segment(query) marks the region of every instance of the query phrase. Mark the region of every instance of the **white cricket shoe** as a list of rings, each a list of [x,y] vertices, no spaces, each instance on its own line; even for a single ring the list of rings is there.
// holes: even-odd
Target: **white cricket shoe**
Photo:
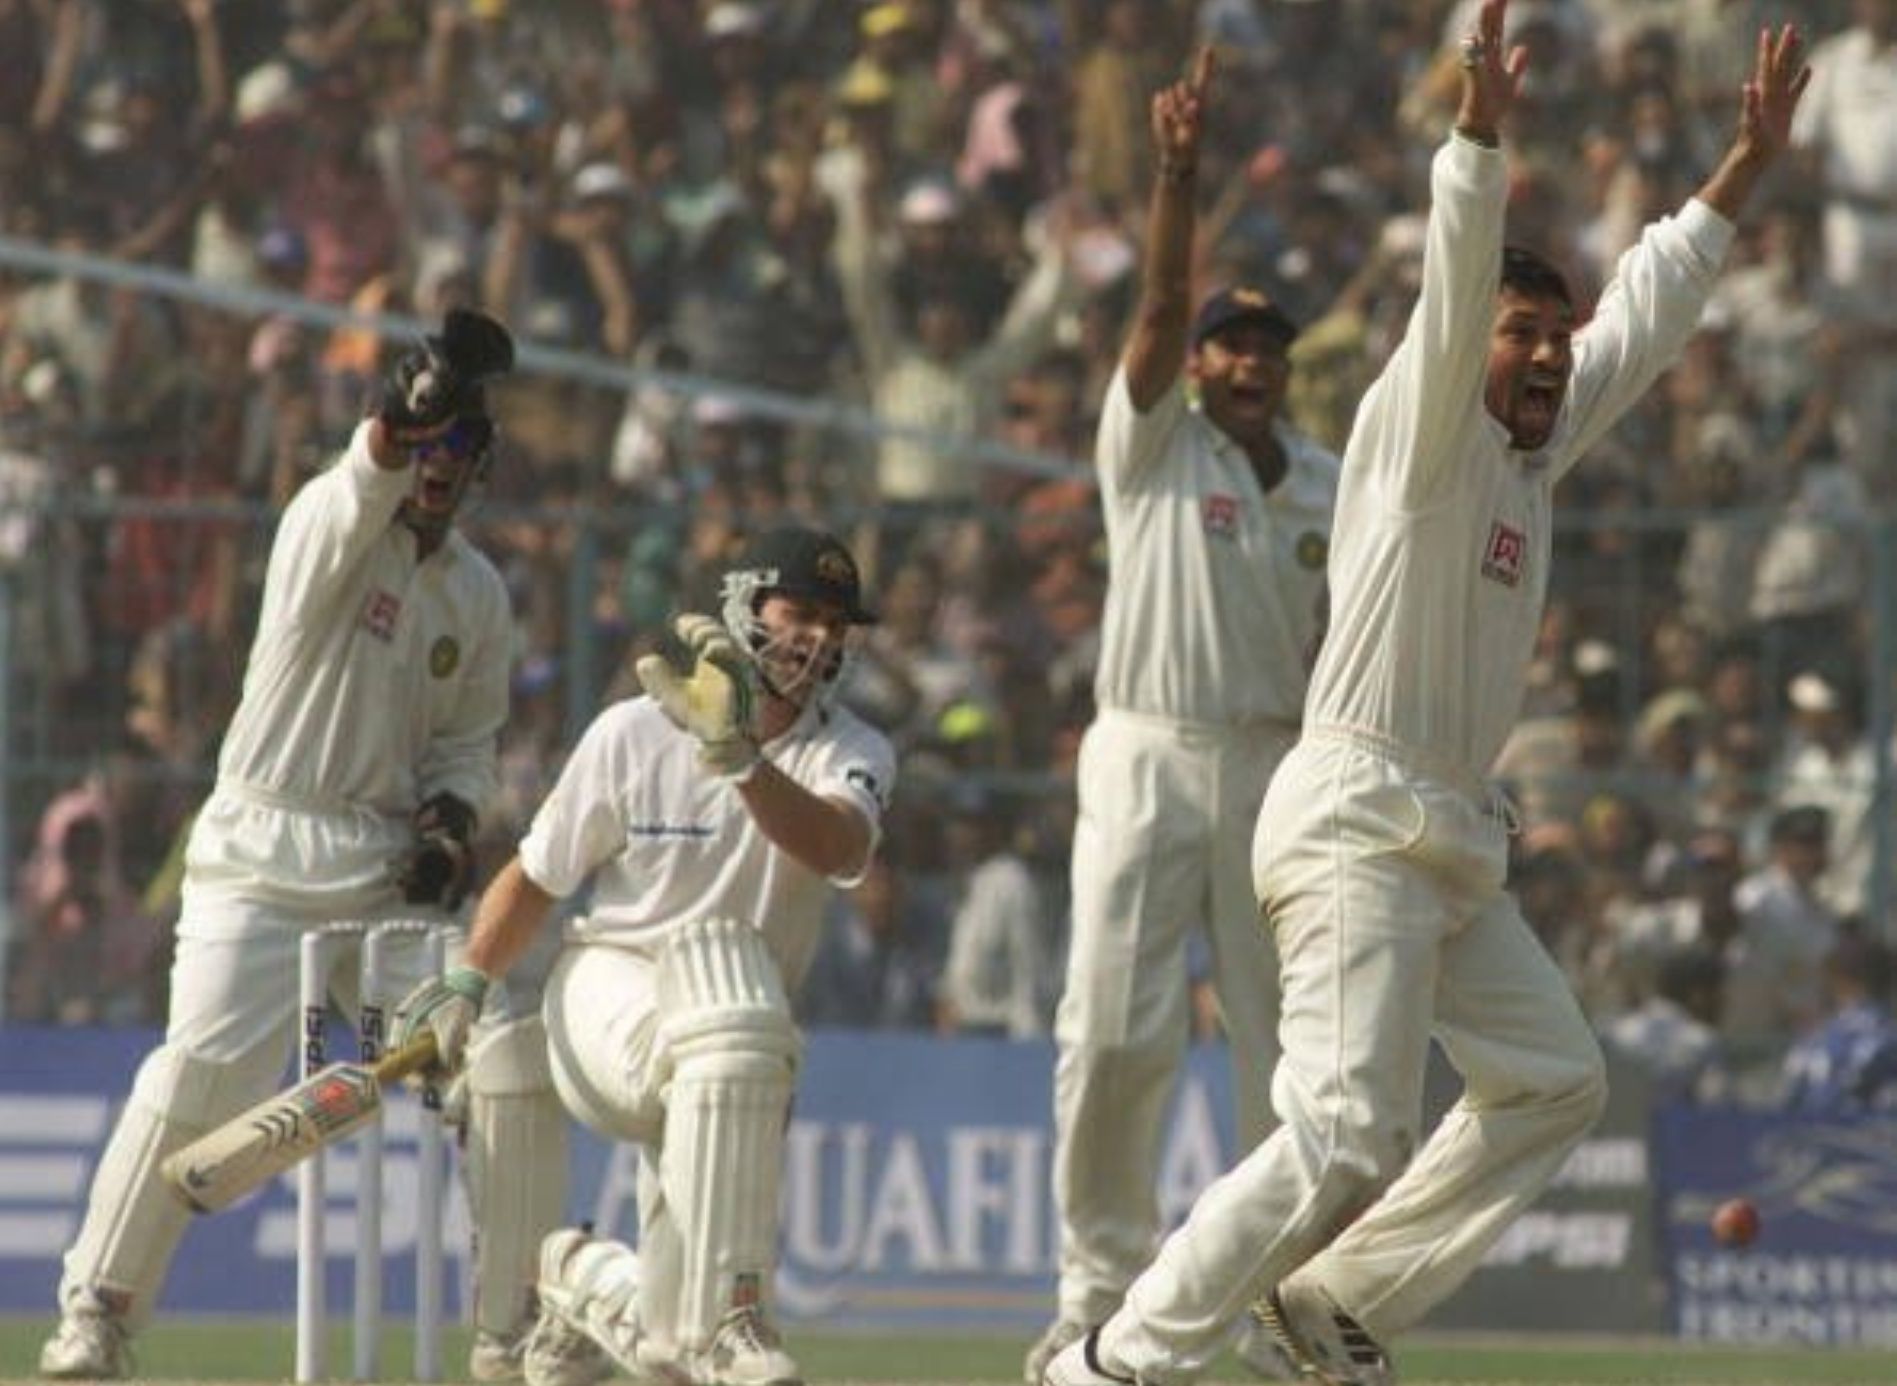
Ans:
[[[1266,1381],[1297,1382],[1302,1374],[1296,1363],[1279,1343],[1265,1324],[1252,1313],[1247,1313],[1234,1345],[1235,1354],[1240,1362],[1257,1377]]]
[[[613,1375],[613,1363],[606,1353],[582,1331],[564,1322],[556,1313],[544,1308],[523,1341],[522,1378],[529,1386],[593,1386]]]
[[[469,1375],[471,1380],[478,1383],[506,1383],[524,1380],[524,1356],[530,1329],[504,1334],[481,1328],[476,1333],[470,1352]]]
[[[1088,1325],[1064,1318],[1058,1318],[1051,1323],[1028,1352],[1024,1360],[1023,1379],[1027,1386],[1038,1386],[1049,1362],[1063,1349],[1084,1337],[1088,1331]]]
[[[637,1378],[649,1374],[639,1352],[645,1340],[638,1317],[639,1265],[635,1252],[623,1243],[595,1238],[587,1231],[569,1228],[551,1233],[542,1241],[537,1291],[539,1314],[525,1344],[523,1367],[528,1386],[589,1386],[612,1375],[616,1363]]]
[[[699,1386],[805,1386],[801,1370],[783,1347],[781,1337],[757,1305],[747,1305],[729,1310],[720,1322],[709,1345],[691,1362],[691,1380]]]
[[[1287,1283],[1270,1293],[1252,1310],[1307,1380],[1326,1386],[1396,1386],[1397,1378],[1390,1357],[1362,1325],[1319,1286]]]
[[[120,1313],[114,1312],[98,1295],[89,1292],[78,1296],[65,1310],[54,1333],[43,1346],[39,1362],[39,1375],[50,1379],[105,1381],[130,1377],[135,1369],[130,1343],[130,1333]]]
[[[1099,1347],[1100,1329],[1094,1328],[1056,1353],[1046,1365],[1039,1379],[1041,1386],[1140,1386],[1137,1375],[1112,1369],[1102,1362]]]

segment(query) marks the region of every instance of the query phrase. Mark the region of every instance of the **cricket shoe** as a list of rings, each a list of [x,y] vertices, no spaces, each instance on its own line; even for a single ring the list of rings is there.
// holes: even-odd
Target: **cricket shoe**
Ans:
[[[1064,1348],[1086,1336],[1089,1326],[1071,1319],[1058,1318],[1048,1326],[1024,1358],[1023,1379],[1027,1386],[1038,1386],[1049,1362]]]
[[[649,1359],[650,1342],[639,1321],[637,1301],[640,1279],[637,1254],[622,1242],[596,1238],[584,1230],[558,1229],[542,1241],[538,1285],[539,1315],[526,1341],[523,1364],[527,1386],[589,1386],[614,1374],[615,1364],[640,1381],[662,1376]]]
[[[1100,1347],[1101,1329],[1093,1328],[1057,1352],[1046,1365],[1039,1379],[1040,1386],[1141,1386],[1136,1374],[1113,1369],[1103,1362]]]
[[[132,1375],[135,1369],[128,1328],[121,1313],[96,1291],[83,1291],[67,1306],[55,1331],[42,1348],[39,1363],[39,1375],[49,1379],[102,1381],[123,1379]]]
[[[476,1333],[470,1352],[468,1377],[476,1383],[505,1383],[524,1380],[524,1357],[530,1329],[523,1329],[508,1334],[480,1328]]]
[[[781,1337],[755,1303],[732,1308],[722,1318],[709,1345],[692,1359],[689,1378],[698,1386],[806,1386],[799,1366],[783,1348]]]
[[[1242,1324],[1234,1346],[1235,1356],[1257,1378],[1268,1381],[1298,1382],[1302,1375],[1298,1366],[1265,1325],[1248,1313]]]
[[[1285,1284],[1268,1294],[1251,1310],[1307,1380],[1323,1386],[1396,1386],[1397,1378],[1390,1357],[1367,1330],[1320,1287]]]

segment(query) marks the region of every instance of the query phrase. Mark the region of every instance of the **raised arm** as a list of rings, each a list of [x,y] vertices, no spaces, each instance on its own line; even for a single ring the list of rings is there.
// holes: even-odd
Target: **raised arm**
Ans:
[[[1184,362],[1192,309],[1191,273],[1197,190],[1196,177],[1206,101],[1215,66],[1211,48],[1200,48],[1190,77],[1155,94],[1151,104],[1151,125],[1158,167],[1151,195],[1139,299],[1123,360],[1130,399],[1136,410],[1144,412],[1155,406],[1177,379]]]
[[[1737,220],[1761,175],[1789,145],[1794,112],[1811,79],[1802,38],[1795,25],[1785,24],[1775,36],[1768,27],[1758,33],[1754,70],[1743,89],[1739,124],[1732,143],[1720,164],[1695,196],[1730,221]]]
[[[1517,98],[1528,61],[1524,47],[1503,51],[1502,37],[1507,0],[1486,0],[1460,50],[1461,94],[1453,132],[1431,165],[1431,204],[1426,218],[1421,291],[1402,342],[1374,389],[1397,431],[1392,446],[1378,451],[1385,465],[1401,470],[1392,480],[1412,505],[1460,461],[1458,437],[1481,395],[1501,264],[1506,195],[1506,162],[1499,148],[1501,132]]]

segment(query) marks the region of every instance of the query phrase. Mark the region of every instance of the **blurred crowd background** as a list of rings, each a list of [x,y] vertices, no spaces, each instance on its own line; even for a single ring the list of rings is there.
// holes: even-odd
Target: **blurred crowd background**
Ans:
[[[1202,182],[1200,279],[1262,285],[1303,322],[1291,408],[1299,426],[1340,450],[1357,400],[1399,334],[1416,286],[1427,160],[1449,127],[1466,0],[0,0],[0,765],[9,907],[3,1001],[8,1022],[153,1023],[161,1018],[181,847],[239,685],[275,509],[343,443],[395,341],[313,309],[232,310],[245,292],[425,319],[460,301],[500,314],[536,356],[497,396],[504,455],[472,528],[513,585],[520,627],[503,801],[483,825],[492,852],[505,853],[582,725],[679,608],[703,607],[736,537],[790,516],[848,536],[885,617],[860,651],[843,696],[897,740],[905,765],[880,867],[839,905],[803,1006],[813,1023],[1043,1034],[1060,985],[1075,749],[1087,722],[1106,561],[1088,463],[1095,417],[1134,300],[1151,163],[1147,101],[1204,41],[1220,55]],[[1797,153],[1742,232],[1704,333],[1571,481],[1530,702],[1498,769],[1520,801],[1514,884],[1606,1036],[1678,1095],[1828,1105],[1891,1101],[1891,677],[1897,628],[1897,0],[1513,0],[1508,25],[1533,62],[1511,133],[1511,238],[1554,256],[1590,301],[1642,224],[1690,194],[1728,141],[1759,25],[1797,18],[1815,46]],[[99,271],[105,262],[191,275],[159,293]]]

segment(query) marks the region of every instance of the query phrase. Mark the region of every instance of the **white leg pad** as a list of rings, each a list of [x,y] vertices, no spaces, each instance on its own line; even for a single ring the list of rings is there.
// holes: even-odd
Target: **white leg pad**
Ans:
[[[555,1272],[551,1266],[541,1280],[542,1292],[567,1322],[577,1327],[636,1379],[647,1378],[647,1364],[641,1351],[645,1336],[637,1307],[642,1276],[638,1255],[623,1242],[590,1238],[580,1243]]]
[[[538,1016],[506,1023],[475,1040],[468,1059],[469,1111],[465,1163],[474,1228],[474,1319],[477,1327],[503,1336],[520,1332],[530,1321],[540,1244],[562,1221],[567,1187],[568,1123],[553,1085],[544,1026]]]
[[[739,921],[709,920],[678,927],[660,958],[658,989],[662,1061],[670,1070],[660,1171],[664,1197],[679,1230],[679,1295],[675,1326],[677,1346],[689,1353],[705,1348],[727,1309],[765,1300],[774,1268],[785,1129],[800,1044],[779,973],[757,930]]]
[[[80,1233],[65,1258],[59,1296],[62,1307],[96,1296],[133,1331],[147,1321],[191,1213],[164,1184],[159,1169],[166,1156],[267,1095],[283,1056],[273,1045],[236,1063],[209,1063],[167,1044],[147,1056],[97,1168]]]

